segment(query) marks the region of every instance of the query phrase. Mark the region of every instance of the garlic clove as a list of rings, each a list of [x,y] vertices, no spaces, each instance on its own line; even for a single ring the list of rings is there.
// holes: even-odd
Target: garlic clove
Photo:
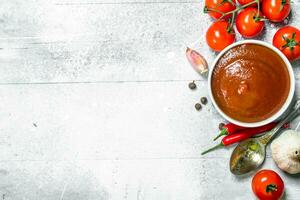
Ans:
[[[206,60],[201,54],[194,50],[188,47],[187,47],[186,51],[186,55],[187,59],[192,67],[199,73],[202,75],[207,76],[208,72],[208,65]]]

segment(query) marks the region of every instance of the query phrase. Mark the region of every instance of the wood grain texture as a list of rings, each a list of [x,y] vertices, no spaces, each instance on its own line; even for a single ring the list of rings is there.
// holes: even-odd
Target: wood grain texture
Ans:
[[[211,140],[217,131],[218,123],[223,120],[217,115],[210,102],[199,112],[194,109],[194,103],[198,101],[200,97],[207,96],[206,83],[202,81],[197,82],[198,88],[195,92],[188,89],[187,82],[134,83],[62,84],[42,84],[0,85],[1,114],[0,175],[0,192],[6,195],[6,199],[58,199],[63,193],[64,199],[84,198],[93,200],[100,199],[155,199],[159,198],[168,199],[219,199],[221,195],[225,199],[252,199],[252,194],[249,187],[251,176],[236,179],[228,170],[228,161],[232,148],[222,149],[201,157],[200,152],[213,144]],[[287,184],[289,199],[296,199],[300,192],[297,185],[299,178],[292,178],[282,173]],[[270,157],[270,152],[268,148],[268,158],[264,168],[277,169]],[[224,186],[216,190],[215,186],[223,184]],[[295,122],[292,127],[296,126]]]
[[[35,2],[10,1],[5,3],[1,11],[2,27],[0,31],[0,61],[1,65],[0,72],[0,82],[9,83],[49,82],[132,81],[154,81],[177,80],[202,79],[191,68],[187,62],[184,54],[186,46],[190,46],[201,52],[207,59],[210,64],[216,55],[205,44],[205,32],[211,19],[202,13],[202,3],[168,3],[112,4],[80,5],[59,4],[41,1]],[[272,24],[273,28],[268,25],[261,39],[270,41],[276,29],[281,26]],[[300,12],[294,12],[289,23],[293,25],[300,25],[295,19],[300,19]],[[299,78],[299,62],[295,62],[294,66],[297,78]],[[300,9],[300,4],[294,3],[294,10]]]
[[[252,179],[246,178],[238,178],[230,174],[223,159],[205,160],[165,160],[117,160],[95,161],[82,161],[78,160],[74,161],[36,162],[11,162],[1,163],[2,167],[0,176],[2,180],[0,184],[2,191],[6,192],[5,199],[38,199],[42,200],[55,199],[87,199],[91,200],[108,199],[116,200],[123,199],[143,199],[147,200],[158,199],[211,199],[215,200],[224,199],[231,199],[235,200],[246,199],[255,199],[252,194],[250,184]],[[293,200],[298,200],[300,192],[299,187],[299,178],[289,176],[279,171],[280,175],[285,179],[286,187],[286,199]],[[267,160],[266,166],[271,169],[278,170],[271,160]],[[221,169],[213,170],[217,165]]]
[[[254,199],[250,187],[251,175],[240,178],[234,177],[228,170],[228,161],[232,148],[219,150],[205,156],[200,155],[201,151],[212,145],[211,139],[216,134],[218,123],[224,120],[216,113],[210,102],[199,112],[195,111],[194,105],[203,96],[208,96],[206,81],[198,76],[188,64],[184,54],[187,45],[201,52],[211,64],[216,54],[209,50],[204,41],[204,33],[211,21],[209,17],[202,14],[203,2],[178,0],[168,2],[157,0],[27,0],[0,0],[0,119],[0,200],[65,200],[82,199],[86,200],[129,199],[145,200],[168,199],[184,200],[189,199]],[[280,172],[273,163],[268,149],[268,159],[263,167],[277,170],[285,180],[287,189],[286,199],[299,200],[299,176],[292,177]],[[300,26],[299,0],[293,3],[293,14],[289,20],[291,25]],[[270,42],[274,31],[285,24],[268,24],[264,34],[260,39]],[[197,91],[188,90],[187,85],[190,80],[197,80]],[[300,78],[299,62],[294,62],[296,79]],[[296,94],[300,94],[298,80]],[[292,128],[296,127],[298,119],[292,124]]]

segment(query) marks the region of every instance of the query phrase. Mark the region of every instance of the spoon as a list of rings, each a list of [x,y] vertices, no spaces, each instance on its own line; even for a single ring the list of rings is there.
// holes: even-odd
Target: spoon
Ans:
[[[238,175],[242,175],[254,170],[260,166],[264,162],[266,155],[266,147],[271,140],[279,133],[282,126],[286,123],[292,120],[297,117],[300,113],[300,100],[298,100],[295,105],[292,111],[275,127],[264,135],[256,138],[251,138],[244,141],[240,143],[236,147],[232,153],[230,160],[230,170],[233,174]]]

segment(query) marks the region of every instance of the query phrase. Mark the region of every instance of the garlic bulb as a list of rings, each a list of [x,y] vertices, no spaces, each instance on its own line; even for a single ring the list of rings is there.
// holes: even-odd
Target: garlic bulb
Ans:
[[[271,145],[272,155],[273,158],[278,167],[284,171],[291,174],[295,174],[300,173],[300,132],[299,132],[292,130],[287,130],[281,134],[281,136],[274,140]]]

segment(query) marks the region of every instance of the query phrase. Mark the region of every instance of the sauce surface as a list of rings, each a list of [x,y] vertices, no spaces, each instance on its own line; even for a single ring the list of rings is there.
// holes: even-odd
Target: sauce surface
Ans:
[[[216,102],[221,110],[230,117],[241,122],[258,122],[269,118],[279,110],[287,99],[290,88],[290,79],[287,67],[282,58],[269,48],[256,44],[243,44],[232,48],[225,53],[218,61],[212,75],[212,79],[211,83],[212,87],[212,93]]]

